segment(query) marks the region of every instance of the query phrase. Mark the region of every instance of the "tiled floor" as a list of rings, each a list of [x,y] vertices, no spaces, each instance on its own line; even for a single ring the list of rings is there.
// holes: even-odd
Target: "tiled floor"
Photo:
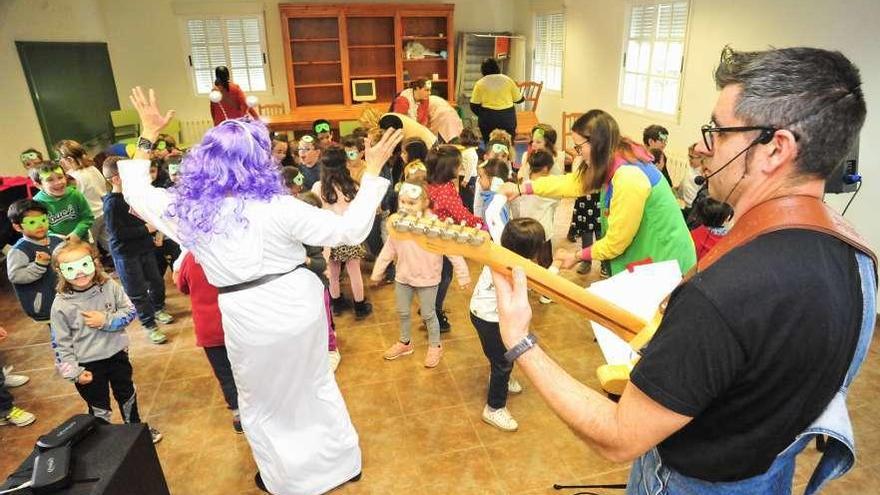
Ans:
[[[553,483],[625,483],[629,466],[611,463],[594,453],[558,420],[519,372],[515,371],[526,391],[510,398],[508,406],[521,425],[517,433],[503,433],[481,422],[480,414],[485,400],[488,367],[466,313],[469,295],[453,288],[446,303],[454,330],[444,336],[445,355],[439,368],[428,370],[421,365],[427,343],[424,332],[415,333],[416,354],[393,362],[383,361],[381,352],[398,338],[391,286],[369,289],[369,296],[375,306],[373,315],[357,324],[349,314],[337,319],[342,362],[336,375],[360,438],[364,465],[363,480],[334,491],[339,494],[540,494],[565,493],[552,490]],[[149,345],[137,324],[128,330],[132,339],[131,351],[142,416],[166,435],[157,447],[164,471],[173,495],[230,494],[258,494],[251,484],[255,468],[245,437],[233,433],[219,388],[201,349],[194,344],[187,298],[170,288],[168,306],[178,321],[166,327],[172,341],[164,346]],[[0,323],[10,330],[10,337],[0,343],[4,361],[32,378],[30,383],[13,391],[18,404],[38,415],[38,421],[28,428],[0,427],[0,477],[4,477],[28,454],[38,436],[85,407],[72,385],[54,375],[46,330],[23,317],[8,286],[0,289]],[[857,465],[844,479],[831,483],[824,493],[880,493],[880,415],[873,409],[880,404],[880,364],[875,347],[851,393],[852,414],[861,455]],[[567,371],[591,386],[596,386],[595,369],[603,360],[583,320],[557,305],[540,305],[533,295],[535,329],[545,348]],[[795,484],[807,482],[806,471],[819,459],[811,447],[801,458]],[[588,277],[574,277],[585,283]]]

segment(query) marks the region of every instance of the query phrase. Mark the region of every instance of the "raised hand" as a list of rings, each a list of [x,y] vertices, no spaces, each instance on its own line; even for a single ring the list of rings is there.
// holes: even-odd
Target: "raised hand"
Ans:
[[[392,155],[396,147],[403,139],[403,129],[387,129],[382,136],[378,143],[373,144],[366,140],[365,143],[365,172],[374,175],[378,175],[386,162]]]
[[[149,89],[146,96],[140,86],[133,88],[130,96],[130,100],[135,109],[138,113],[141,123],[141,135],[145,138],[151,141],[155,141],[162,129],[167,125],[174,115],[174,110],[170,110],[163,115],[160,109],[153,89]]]

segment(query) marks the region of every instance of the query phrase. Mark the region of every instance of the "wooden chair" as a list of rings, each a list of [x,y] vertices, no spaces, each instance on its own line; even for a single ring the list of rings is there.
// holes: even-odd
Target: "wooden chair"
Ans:
[[[263,104],[257,105],[257,113],[261,116],[267,116],[284,115],[286,111],[283,103],[271,103],[269,104]]]
[[[543,86],[543,82],[525,81],[517,84],[524,98],[523,106],[522,110],[535,112],[536,111],[540,96]]]
[[[571,113],[563,112],[562,116],[561,143],[562,149],[566,154],[566,170],[571,166],[569,156],[576,155],[573,149],[574,145],[571,128],[573,124],[584,113],[578,112],[573,112]]]

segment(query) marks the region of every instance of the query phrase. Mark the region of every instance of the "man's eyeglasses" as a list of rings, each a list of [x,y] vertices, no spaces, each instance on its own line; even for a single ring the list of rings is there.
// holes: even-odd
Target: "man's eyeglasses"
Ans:
[[[580,154],[582,149],[584,145],[589,144],[590,144],[591,140],[590,136],[584,136],[584,138],[585,138],[583,142],[574,144],[574,149],[576,153]]]
[[[701,129],[703,140],[706,147],[707,151],[713,151],[714,140],[713,133],[729,133],[755,131],[763,131],[757,140],[760,142],[769,142],[773,135],[779,128],[764,126],[745,126],[723,127],[715,127],[711,125],[703,125]]]

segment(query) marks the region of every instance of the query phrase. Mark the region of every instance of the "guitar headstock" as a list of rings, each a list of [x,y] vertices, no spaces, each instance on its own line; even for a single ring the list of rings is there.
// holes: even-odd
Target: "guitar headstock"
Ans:
[[[415,241],[424,249],[439,254],[461,256],[485,263],[490,259],[493,244],[487,232],[462,224],[456,224],[450,219],[443,221],[435,216],[423,217],[398,213],[390,215],[387,221],[389,235],[395,238]]]

